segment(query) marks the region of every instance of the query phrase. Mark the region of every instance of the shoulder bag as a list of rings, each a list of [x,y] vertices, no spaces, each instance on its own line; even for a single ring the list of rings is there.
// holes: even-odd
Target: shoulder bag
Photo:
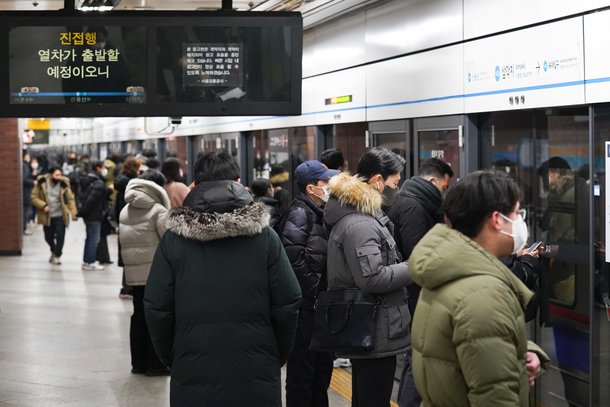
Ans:
[[[335,289],[337,290],[320,291],[314,307],[314,319],[312,339],[310,345],[310,350],[343,353],[352,353],[372,351],[374,344],[375,320],[379,303],[379,296],[366,294],[357,289]]]

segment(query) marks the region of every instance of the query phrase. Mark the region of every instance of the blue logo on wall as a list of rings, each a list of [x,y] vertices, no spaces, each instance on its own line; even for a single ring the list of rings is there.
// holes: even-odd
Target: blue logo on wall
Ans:
[[[500,67],[498,66],[496,66],[495,71],[495,77],[496,81],[499,81],[500,79],[500,73],[501,75]]]
[[[543,68],[545,72],[546,72],[548,68],[548,64],[546,60],[543,65]]]
[[[468,82],[471,82],[471,73],[468,73]]]

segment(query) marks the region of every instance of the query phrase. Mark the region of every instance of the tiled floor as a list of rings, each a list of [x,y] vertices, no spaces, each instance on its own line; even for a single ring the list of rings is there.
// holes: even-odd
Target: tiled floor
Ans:
[[[141,407],[168,406],[169,382],[168,377],[152,378],[131,374],[128,335],[132,305],[130,300],[121,300],[118,296],[122,270],[114,264],[101,271],[80,271],[85,232],[82,219],[67,229],[62,265],[55,266],[48,263],[50,253],[40,226],[32,227],[33,235],[25,236],[23,256],[0,257],[0,407],[49,407],[60,406],[107,407],[131,406]],[[330,389],[331,407],[347,407],[350,403]],[[116,234],[109,237],[111,259],[117,260]]]

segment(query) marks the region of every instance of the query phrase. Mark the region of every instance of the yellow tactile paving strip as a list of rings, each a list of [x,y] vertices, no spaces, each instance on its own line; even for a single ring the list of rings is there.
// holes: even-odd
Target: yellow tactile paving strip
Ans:
[[[346,370],[342,368],[333,368],[333,374],[331,378],[330,388],[340,395],[346,399],[351,401],[352,394],[351,381],[351,374]],[[390,402],[391,407],[398,407],[398,404],[393,401]]]

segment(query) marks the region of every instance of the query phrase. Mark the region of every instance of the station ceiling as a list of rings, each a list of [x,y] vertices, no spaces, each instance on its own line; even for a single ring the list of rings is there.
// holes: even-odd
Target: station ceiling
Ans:
[[[365,7],[374,7],[391,0],[232,0],[233,10],[244,11],[300,11],[303,17],[304,28],[310,28],[322,22],[326,22],[346,13]],[[87,3],[94,2],[98,4],[105,2],[110,3],[114,6],[114,10],[124,11],[135,10],[166,11],[174,10],[181,11],[216,10],[221,9],[223,0],[66,0],[75,2],[75,7],[79,8]],[[64,0],[0,0],[0,11],[49,11],[64,9]]]

